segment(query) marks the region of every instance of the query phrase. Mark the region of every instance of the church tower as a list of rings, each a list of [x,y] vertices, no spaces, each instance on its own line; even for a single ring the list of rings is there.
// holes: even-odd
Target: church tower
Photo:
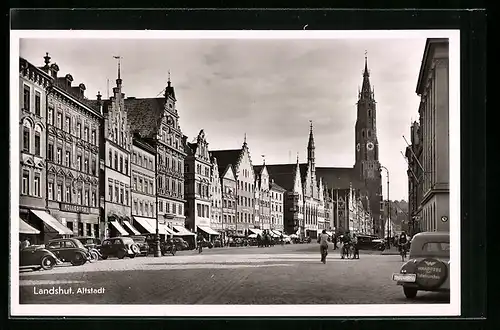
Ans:
[[[358,94],[357,111],[357,119],[355,129],[355,169],[360,181],[380,179],[379,171],[380,167],[379,158],[377,133],[376,122],[376,102],[374,98],[374,92],[370,83],[370,76],[367,65],[367,58],[365,55],[365,66],[363,74],[363,81],[361,90]]]
[[[380,212],[380,204],[382,200],[382,193],[381,178],[379,156],[379,147],[377,135],[376,116],[376,102],[374,96],[374,91],[370,83],[370,74],[368,69],[366,52],[365,55],[365,65],[363,73],[363,80],[361,89],[358,93],[357,112],[357,119],[355,127],[355,159],[354,172],[360,182],[364,182],[369,200],[369,206],[372,211],[373,221],[373,228],[376,234],[382,234]]]

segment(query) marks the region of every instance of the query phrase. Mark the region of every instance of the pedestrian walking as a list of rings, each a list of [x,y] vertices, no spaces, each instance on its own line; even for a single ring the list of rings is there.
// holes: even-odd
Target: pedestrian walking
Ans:
[[[326,259],[328,252],[328,233],[327,235],[325,228],[320,235],[319,235],[317,240],[320,245],[321,261],[322,262],[325,264],[326,264]]]
[[[25,241],[24,239],[21,245],[21,249],[22,249],[26,248],[30,246],[30,242],[28,238],[25,238]]]
[[[337,241],[338,239],[337,234],[333,234],[332,238],[334,245],[333,249],[336,250],[337,248]]]

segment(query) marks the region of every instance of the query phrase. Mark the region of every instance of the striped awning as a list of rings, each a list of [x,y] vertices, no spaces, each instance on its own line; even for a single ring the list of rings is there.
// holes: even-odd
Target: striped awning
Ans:
[[[19,233],[24,234],[33,234],[35,235],[40,233],[40,231],[34,228],[30,225],[21,219],[19,219]]]
[[[175,234],[177,236],[189,236],[193,235],[194,236],[195,234],[189,231],[185,228],[181,226],[173,226],[174,230],[176,231]]]
[[[130,234],[116,221],[110,221],[111,225],[117,229],[120,234],[124,236],[128,236]]]
[[[123,223],[127,229],[128,228],[132,233],[132,234],[136,235],[140,235],[140,232],[134,227],[132,225],[129,221],[124,221]]]
[[[249,228],[249,232],[250,231],[255,234],[258,235],[262,235],[262,230],[260,229],[253,228]]]
[[[210,235],[220,235],[220,233],[214,230],[207,226],[197,226],[198,228],[199,229]]]
[[[73,231],[72,231],[61,223],[56,219],[46,212],[44,211],[31,210],[31,212],[37,216],[40,219],[47,225],[51,228],[55,230],[58,234],[63,235],[73,235]]]
[[[156,229],[156,226],[152,224],[152,220],[150,224],[150,219],[139,217],[135,217],[134,215],[134,219],[150,234],[155,234],[156,232],[155,227]]]

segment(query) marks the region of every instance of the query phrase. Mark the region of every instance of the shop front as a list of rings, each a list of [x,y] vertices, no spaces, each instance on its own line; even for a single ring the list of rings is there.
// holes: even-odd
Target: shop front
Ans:
[[[208,241],[212,243],[215,238],[220,237],[220,233],[207,226],[197,226],[197,234],[200,235]]]
[[[38,238],[34,240],[33,244],[46,244],[49,240],[62,237],[69,237],[74,235],[73,231],[67,227],[57,219],[53,215],[43,210],[31,210],[29,219],[31,220],[28,224],[39,231]]]
[[[86,236],[99,238],[99,223],[100,217],[98,208],[92,208],[80,205],[61,203],[57,203],[59,204],[57,209],[50,209],[51,215],[59,221],[64,226],[70,230],[72,236]]]
[[[193,249],[196,247],[196,235],[185,228],[181,226],[175,225],[173,226],[174,236],[175,236],[183,238],[189,245],[190,248]]]

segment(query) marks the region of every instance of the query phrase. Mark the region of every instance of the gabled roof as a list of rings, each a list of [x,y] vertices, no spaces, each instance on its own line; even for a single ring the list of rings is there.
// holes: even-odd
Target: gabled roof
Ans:
[[[275,183],[280,186],[284,189],[289,191],[293,191],[294,185],[294,180],[296,169],[296,164],[285,164],[269,165],[265,164],[269,175],[270,180],[274,180]],[[262,168],[262,164],[254,167],[254,171],[259,173]]]
[[[219,167],[219,173],[222,179],[222,174],[226,169],[228,165],[233,165],[231,166],[235,167],[237,162],[238,162],[240,155],[242,151],[241,149],[238,149],[234,150],[216,150],[210,151],[211,155],[217,159],[218,169]]]
[[[325,185],[330,189],[349,189],[349,185],[352,183],[353,188],[355,187],[359,187],[361,183],[355,177],[355,173],[353,168],[346,168],[324,167],[316,167],[316,176],[322,178]]]
[[[146,98],[144,99],[128,98],[124,100],[127,113],[127,117],[133,133],[137,133],[142,137],[146,137],[153,138],[159,129],[164,111],[165,98]]]
[[[224,179],[225,175],[230,171],[232,174],[234,178],[236,178],[236,174],[234,168],[235,167],[231,164],[228,164],[225,169],[221,169],[219,166],[219,177],[222,179]]]
[[[274,182],[270,182],[272,183],[270,184],[271,190],[277,191],[284,192],[287,190]]]

